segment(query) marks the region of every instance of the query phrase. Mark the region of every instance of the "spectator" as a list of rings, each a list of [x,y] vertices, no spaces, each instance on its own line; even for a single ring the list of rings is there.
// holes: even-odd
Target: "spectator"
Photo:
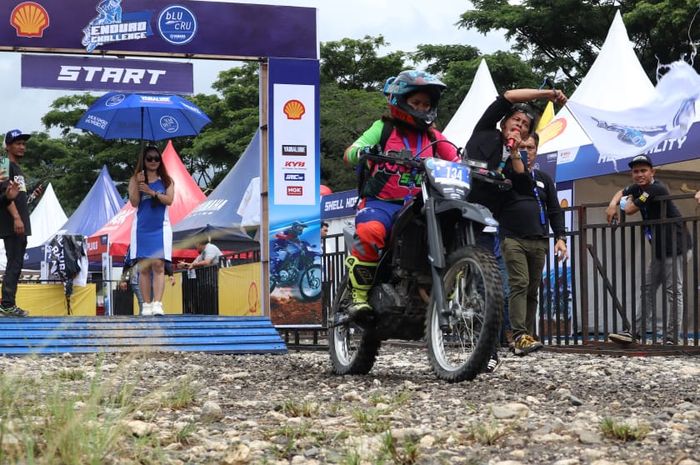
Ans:
[[[179,262],[179,266],[183,268],[191,269],[213,265],[218,266],[220,257],[222,256],[221,250],[207,239],[201,239],[196,244],[196,249],[200,254],[189,264],[183,261]]]
[[[172,231],[169,220],[168,206],[172,204],[174,196],[174,184],[162,162],[160,151],[154,146],[147,146],[137,163],[136,170],[129,183],[129,199],[132,205],[137,208],[136,217],[132,226],[130,258],[138,262],[140,279],[140,287],[144,301],[142,315],[163,315],[162,297],[164,292],[164,263],[171,260],[172,246]]]
[[[536,118],[533,110],[525,102],[535,99],[548,99],[561,104],[566,103],[566,97],[560,90],[512,89],[499,96],[485,111],[476,125],[472,134],[465,147],[466,156],[472,160],[486,162],[488,170],[513,181],[513,189],[523,195],[532,195],[532,183],[518,150],[521,141],[534,130]],[[473,179],[469,200],[487,207],[497,220],[501,220],[502,206],[505,199],[512,193],[501,190],[495,185]],[[534,350],[542,346],[529,335],[523,334],[518,344],[520,353]],[[491,253],[494,249],[495,235],[491,233],[482,233],[477,238],[477,243]],[[494,371],[500,363],[495,352],[488,364],[487,371]]]
[[[320,235],[322,241],[324,240],[328,233],[329,225],[327,222],[321,222]]]
[[[622,332],[608,335],[611,341],[619,343],[630,343],[639,338],[643,325],[648,329],[652,328],[653,318],[656,317],[656,333],[662,335],[666,344],[675,344],[679,333],[683,306],[683,257],[693,246],[688,230],[679,223],[668,223],[664,225],[644,226],[644,234],[651,244],[652,250],[652,257],[646,269],[644,284],[641,288],[641,298],[636,312],[635,323],[636,329],[624,327]],[[671,200],[659,201],[656,197],[670,195],[668,188],[654,177],[656,171],[649,156],[645,155],[638,155],[629,162],[633,183],[614,194],[606,211],[608,224],[619,220],[618,205],[628,216],[640,212],[645,221],[656,220],[663,218],[681,218],[681,213]],[[668,326],[663,328],[663,318],[656,307],[656,292],[662,284],[669,311]]]
[[[27,201],[28,197],[25,177],[19,165],[26,151],[26,142],[31,136],[17,129],[6,132],[5,141],[5,146],[9,160],[9,170],[7,174],[10,180],[2,189],[4,196],[0,210],[0,234],[5,244],[7,262],[2,284],[2,300],[0,304],[0,316],[26,317],[29,313],[16,305],[16,295],[18,282],[24,261],[24,256],[27,244],[27,237],[31,235],[31,227]]]
[[[19,186],[16,182],[12,181],[2,180],[0,183],[0,208],[7,209],[8,204],[16,198],[19,193]],[[0,176],[0,181],[2,178]]]
[[[119,289],[123,291],[127,290],[129,284],[131,285],[131,289],[136,297],[139,308],[139,314],[143,315],[143,304],[144,302],[139,283],[140,279],[138,268],[138,264],[131,260],[130,255],[130,248],[127,248],[127,252],[125,256],[123,269],[119,284]]]
[[[351,291],[352,301],[347,313],[353,318],[363,318],[372,315],[372,308],[368,302],[368,293],[372,286],[380,255],[385,247],[394,221],[405,200],[420,192],[420,186],[411,175],[411,169],[391,163],[367,161],[362,167],[361,178],[367,180],[362,183],[357,213],[355,219],[356,230],[351,250],[345,264],[348,269],[348,285]],[[423,71],[403,71],[398,76],[387,79],[384,88],[390,114],[373,123],[344,153],[345,162],[354,167],[359,164],[361,151],[379,145],[383,151],[409,150],[414,155],[420,153],[422,158],[437,157],[451,161],[460,161],[456,150],[450,143],[440,143],[430,146],[431,142],[445,140],[444,136],[433,127],[437,114],[439,100],[446,87],[437,77]]]
[[[509,315],[513,333],[514,345],[513,350],[516,355],[524,355],[542,348],[542,343],[536,340],[534,336],[538,297],[545,262],[548,252],[548,237],[550,226],[555,235],[555,254],[560,261],[565,258],[567,253],[564,222],[564,215],[559,203],[555,184],[551,177],[542,171],[530,168],[527,173],[532,182],[530,190],[523,192],[514,189],[504,195],[499,222],[499,235],[501,242],[501,248],[507,271],[510,291],[509,304]],[[535,132],[521,141],[520,148],[527,152],[528,167],[533,167],[537,153],[539,138]]]
[[[695,198],[700,205],[700,190],[696,192],[695,197]]]

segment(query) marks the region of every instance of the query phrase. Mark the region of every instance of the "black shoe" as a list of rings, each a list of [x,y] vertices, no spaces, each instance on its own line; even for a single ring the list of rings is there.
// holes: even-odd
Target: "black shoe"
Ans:
[[[623,331],[619,333],[612,333],[608,335],[608,339],[612,342],[620,344],[630,344],[636,342],[636,338],[628,331]]]
[[[28,312],[15,305],[8,307],[0,306],[0,316],[9,317],[26,317],[30,314]]]

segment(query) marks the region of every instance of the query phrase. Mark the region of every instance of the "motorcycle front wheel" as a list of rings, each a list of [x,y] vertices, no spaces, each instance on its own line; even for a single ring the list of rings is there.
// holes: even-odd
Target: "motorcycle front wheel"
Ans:
[[[303,299],[307,301],[318,299],[321,295],[322,287],[322,270],[320,265],[312,265],[303,272],[300,278],[299,287],[300,294]]]
[[[456,382],[474,379],[485,367],[496,346],[501,314],[503,307],[503,291],[501,278],[495,258],[489,253],[477,247],[468,247],[453,252],[448,258],[442,282],[445,299],[445,308],[437,308],[437,304],[433,303],[426,321],[429,359],[432,369],[439,378],[451,382]],[[440,321],[440,311],[444,316],[447,324],[441,328]]]
[[[328,318],[329,330],[329,350],[333,373],[340,375],[350,375],[367,374],[374,365],[381,343],[371,332],[347,320],[348,316],[346,310],[351,302],[351,291],[348,285],[348,279],[347,274],[342,280],[338,288],[336,296],[330,310]]]

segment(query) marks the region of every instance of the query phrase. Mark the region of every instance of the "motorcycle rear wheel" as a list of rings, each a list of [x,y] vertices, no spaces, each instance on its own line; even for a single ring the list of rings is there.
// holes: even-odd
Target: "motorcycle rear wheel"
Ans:
[[[355,375],[366,374],[373,368],[381,343],[370,331],[348,321],[341,323],[347,316],[346,310],[351,302],[351,298],[347,275],[342,279],[328,317],[329,326],[329,351],[333,373],[340,375]]]
[[[446,309],[441,309],[433,302],[426,321],[429,361],[433,370],[438,377],[449,382],[457,382],[474,379],[485,367],[496,346],[501,314],[503,307],[503,291],[501,278],[496,261],[492,255],[477,247],[467,247],[454,252],[449,256],[443,277],[443,287],[446,303]],[[448,321],[448,327],[440,328],[439,315],[442,310]]]

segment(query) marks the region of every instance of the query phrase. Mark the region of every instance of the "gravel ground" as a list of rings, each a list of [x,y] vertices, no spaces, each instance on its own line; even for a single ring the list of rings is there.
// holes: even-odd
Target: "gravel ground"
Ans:
[[[700,464],[700,358],[690,356],[637,358],[541,352],[522,358],[504,354],[504,362],[496,373],[479,376],[475,381],[449,385],[436,379],[428,366],[426,352],[420,349],[393,346],[383,347],[375,367],[368,376],[342,377],[331,375],[327,352],[295,352],[282,356],[240,356],[185,353],[34,358],[0,358],[4,386],[11,379],[28,381],[26,392],[35,403],[50,402],[50,386],[57,387],[76,412],[86,408],[86,394],[98,384],[118,390],[131,385],[127,402],[100,406],[97,424],[109,415],[118,418],[118,435],[101,463],[238,464],[379,464],[596,464],[664,464],[687,465]],[[3,452],[18,444],[9,433],[1,437]],[[12,431],[14,422],[3,417],[2,431]]]

